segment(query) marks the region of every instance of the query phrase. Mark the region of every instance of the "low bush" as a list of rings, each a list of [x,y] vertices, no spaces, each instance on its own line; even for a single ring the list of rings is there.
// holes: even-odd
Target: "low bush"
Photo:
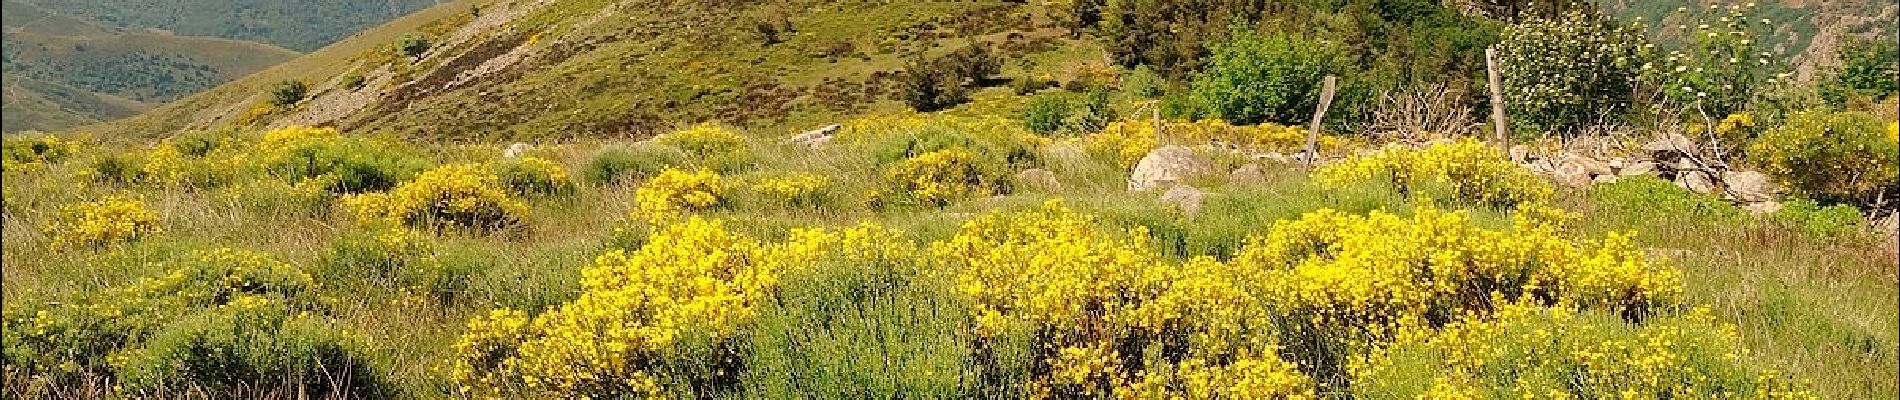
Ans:
[[[122,395],[256,396],[261,397],[291,396],[380,398],[394,395],[381,370],[367,359],[360,339],[337,330],[334,321],[292,314],[280,305],[255,297],[241,297],[228,305],[175,320],[160,329],[141,347],[123,354],[117,370]]]
[[[827,176],[809,173],[798,173],[764,179],[752,185],[752,191],[774,206],[792,208],[824,206],[833,199],[826,198],[832,182]]]
[[[1747,150],[1747,156],[1765,172],[1777,178],[1796,192],[1815,199],[1870,204],[1879,198],[1900,195],[1900,143],[1896,142],[1893,125],[1865,112],[1806,111],[1792,115],[1780,126],[1767,130]]]
[[[394,144],[364,138],[335,136],[306,138],[285,141],[277,151],[267,154],[263,165],[267,172],[296,184],[313,179],[320,179],[331,192],[341,194],[388,190],[411,178],[429,166],[428,161],[404,151]]]
[[[1314,172],[1315,180],[1327,187],[1338,187],[1363,182],[1384,182],[1407,197],[1419,197],[1462,204],[1484,205],[1509,208],[1523,204],[1544,202],[1551,198],[1555,190],[1551,183],[1507,159],[1503,153],[1474,139],[1466,138],[1452,142],[1434,144],[1417,149],[1395,144],[1387,146],[1373,153],[1354,157],[1322,168]]]
[[[312,274],[324,282],[364,282],[389,293],[402,292],[427,293],[437,301],[446,303],[457,299],[466,289],[478,266],[442,256],[440,246],[435,239],[423,233],[402,227],[373,227],[344,234],[335,240],[319,258]]]
[[[718,207],[725,203],[726,187],[721,181],[722,177],[718,174],[708,170],[701,170],[694,172],[669,168],[641,185],[636,191],[634,198],[636,208],[634,212],[636,219],[663,221],[678,217],[686,213],[701,211]]]
[[[295,104],[303,100],[308,95],[308,88],[307,84],[299,80],[291,79],[276,82],[271,88],[269,92],[270,98],[270,104],[276,107],[287,107]]]
[[[142,199],[115,194],[98,200],[61,206],[58,214],[45,230],[52,239],[50,245],[55,250],[96,247],[131,241],[156,235],[164,231],[159,216],[149,208]]]
[[[1688,222],[1701,226],[1712,227],[1743,222],[1746,216],[1745,212],[1717,196],[1697,193],[1681,187],[1672,182],[1651,176],[1624,177],[1616,182],[1593,186],[1588,194],[1592,211],[1592,218],[1607,220],[1617,226],[1642,226],[1661,223]]]
[[[879,206],[914,204],[940,208],[946,206],[952,201],[1009,192],[1010,188],[1007,172],[994,164],[981,162],[975,154],[962,148],[950,148],[921,154],[907,159],[888,168],[885,173],[886,192],[880,192],[873,204]]]
[[[1823,205],[1813,200],[1804,198],[1795,198],[1783,202],[1783,208],[1769,215],[1771,221],[1796,230],[1820,240],[1857,239],[1868,234],[1867,224],[1859,209],[1850,205]]]
[[[686,166],[690,157],[683,151],[674,147],[655,144],[640,144],[628,146],[609,146],[599,151],[589,163],[584,172],[585,180],[596,185],[609,185],[647,179],[669,168]]]
[[[491,231],[513,226],[526,216],[529,207],[512,195],[496,175],[480,164],[456,164],[436,168],[422,173],[416,178],[387,192],[355,195],[343,199],[360,219],[367,221],[384,221],[439,229],[452,227]]]
[[[64,161],[78,151],[77,143],[47,134],[26,134],[6,137],[0,144],[0,170],[8,171],[37,168],[44,165]]]
[[[521,197],[538,197],[561,196],[572,194],[576,188],[569,176],[567,169],[559,163],[538,157],[524,156],[524,157],[504,159],[491,163],[490,167],[504,185],[514,194]]]

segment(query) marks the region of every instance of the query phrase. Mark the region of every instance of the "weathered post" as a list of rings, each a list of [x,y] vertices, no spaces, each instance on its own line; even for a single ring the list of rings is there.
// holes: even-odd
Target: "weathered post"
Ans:
[[[1152,114],[1152,119],[1157,142],[1157,147],[1161,146],[1165,146],[1169,144],[1167,141],[1163,131],[1164,127],[1159,109],[1160,105],[1160,101],[1156,100],[1150,103]]]
[[[1501,150],[1509,153],[1510,145],[1507,135],[1505,108],[1502,90],[1500,73],[1496,59],[1496,47],[1489,47],[1486,51],[1488,78],[1494,139],[1498,144]]]
[[[1323,118],[1327,111],[1333,98],[1336,87],[1336,76],[1329,75],[1324,78],[1319,101],[1309,127],[1306,143],[1304,162],[1305,167],[1309,169],[1316,163],[1318,155],[1318,138]]]

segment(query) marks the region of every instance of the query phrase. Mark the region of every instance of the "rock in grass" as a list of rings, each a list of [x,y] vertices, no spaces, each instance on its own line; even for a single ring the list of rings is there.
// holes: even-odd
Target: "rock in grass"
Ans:
[[[1165,146],[1152,151],[1142,158],[1135,167],[1128,183],[1128,191],[1144,191],[1162,188],[1182,183],[1191,178],[1211,174],[1215,171],[1211,161],[1186,146]]]
[[[1775,201],[1764,201],[1762,202],[1749,203],[1742,206],[1743,209],[1755,215],[1762,215],[1771,214],[1782,209],[1783,205],[1779,202]]]
[[[1769,177],[1762,173],[1754,171],[1730,171],[1723,174],[1722,180],[1730,197],[1738,201],[1752,203],[1773,201],[1777,199],[1781,189]]]
[[[1228,184],[1236,186],[1247,186],[1260,185],[1266,183],[1266,176],[1261,166],[1256,163],[1249,163],[1229,173],[1228,178]]]
[[[1714,180],[1708,172],[1697,170],[1685,170],[1677,173],[1675,183],[1684,188],[1698,193],[1707,194],[1713,192],[1716,188]]]
[[[834,133],[842,128],[840,124],[833,124],[795,135],[785,140],[785,143],[810,148],[816,148],[830,141]]]
[[[533,148],[532,146],[526,143],[521,143],[517,142],[512,144],[504,150],[502,156],[505,158],[516,158],[520,157]]]
[[[1190,216],[1197,214],[1202,203],[1206,196],[1206,193],[1194,187],[1185,185],[1177,185],[1170,189],[1161,196],[1160,201],[1165,204],[1177,207]]]

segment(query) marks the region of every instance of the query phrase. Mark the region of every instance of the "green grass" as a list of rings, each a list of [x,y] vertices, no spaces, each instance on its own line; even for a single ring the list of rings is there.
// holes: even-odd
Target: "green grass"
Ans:
[[[342,329],[362,334],[374,360],[407,397],[445,397],[448,381],[441,371],[468,319],[497,307],[542,312],[578,296],[579,270],[612,244],[616,227],[626,227],[635,181],[607,185],[583,184],[569,196],[534,200],[524,225],[515,233],[488,235],[449,232],[429,240],[438,258],[460,283],[435,289],[327,263],[342,242],[366,229],[340,210],[313,213],[271,211],[221,199],[214,191],[67,184],[95,153],[35,172],[9,171],[5,182],[4,293],[9,305],[37,304],[127,284],[158,272],[146,261],[194,248],[228,246],[268,252],[320,277],[317,287]],[[1738,324],[1752,361],[1812,381],[1816,392],[1827,398],[1887,397],[1900,392],[1889,378],[1899,372],[1895,267],[1872,240],[1814,235],[1803,229],[1727,212],[1653,211],[1665,204],[1713,207],[1668,190],[1622,192],[1600,186],[1592,192],[1563,192],[1558,203],[1584,214],[1572,233],[1582,238],[1634,229],[1638,243],[1687,272],[1688,304],[1710,304],[1721,322]],[[1043,166],[1054,170],[1066,189],[1054,192],[1027,192],[956,202],[945,208],[864,209],[862,193],[879,185],[878,157],[851,145],[813,151],[778,145],[771,129],[749,131],[757,165],[729,177],[737,188],[776,173],[809,172],[832,176],[837,196],[813,208],[767,207],[738,196],[731,207],[706,213],[745,235],[775,241],[805,226],[847,226],[866,220],[904,230],[917,244],[949,238],[960,222],[992,210],[1021,210],[1058,197],[1112,229],[1146,228],[1157,249],[1174,261],[1198,256],[1229,257],[1247,236],[1262,233],[1274,223],[1322,208],[1359,212],[1382,209],[1405,213],[1414,205],[1379,186],[1322,191],[1294,167],[1267,164],[1267,183],[1242,188],[1211,179],[1200,183],[1212,193],[1198,215],[1189,216],[1157,202],[1155,193],[1125,194],[1122,170],[1064,150],[1060,143],[1042,147]],[[788,393],[850,397],[895,395],[922,396],[1008,389],[971,384],[986,373],[971,355],[968,310],[942,280],[874,263],[832,265],[785,279],[782,291],[742,339],[747,368],[739,386],[743,396],[773,398]],[[165,220],[166,235],[126,247],[51,253],[40,229],[58,206],[121,190],[142,194]],[[542,147],[532,153],[579,171],[606,142],[586,141]],[[419,146],[427,156],[441,163],[492,160],[501,144]],[[1507,225],[1500,211],[1473,210],[1482,225]]]

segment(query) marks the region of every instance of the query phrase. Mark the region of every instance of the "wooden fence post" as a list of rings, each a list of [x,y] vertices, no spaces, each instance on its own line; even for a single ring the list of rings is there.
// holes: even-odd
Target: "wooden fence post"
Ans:
[[[1320,99],[1310,124],[1306,142],[1304,165],[1309,169],[1316,163],[1318,155],[1318,138],[1323,118],[1327,111],[1333,98],[1336,87],[1336,76],[1329,75],[1324,78]]]
[[[1160,105],[1160,101],[1156,100],[1149,105],[1152,109],[1152,119],[1156,136],[1157,143],[1157,147],[1168,145],[1164,132],[1164,126],[1159,109]]]
[[[1505,107],[1502,90],[1500,72],[1497,64],[1495,47],[1488,47],[1486,51],[1488,78],[1494,139],[1498,143],[1501,151],[1510,152],[1510,144],[1507,134]]]

